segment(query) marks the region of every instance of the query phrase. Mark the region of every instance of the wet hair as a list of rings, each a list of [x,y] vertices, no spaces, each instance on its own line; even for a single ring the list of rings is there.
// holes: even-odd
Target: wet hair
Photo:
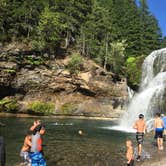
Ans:
[[[139,114],[139,119],[143,119],[144,117],[144,115],[143,114]]]
[[[38,131],[39,133],[42,127],[42,125],[40,125],[36,126],[36,127],[33,131],[33,135],[35,135]]]
[[[156,116],[160,117],[160,113],[156,113]]]

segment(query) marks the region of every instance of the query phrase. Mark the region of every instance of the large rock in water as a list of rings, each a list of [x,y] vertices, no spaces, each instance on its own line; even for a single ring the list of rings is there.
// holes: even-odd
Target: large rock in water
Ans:
[[[124,80],[114,83],[113,80],[113,74],[105,71],[100,67],[95,64],[92,60],[87,60],[85,70],[81,72],[77,75],[71,75],[65,68],[64,60],[58,61],[59,60],[48,62],[47,61],[48,65],[44,65],[32,66],[18,62],[17,55],[15,53],[13,57],[9,59],[17,59],[17,61],[13,62],[9,62],[1,61],[1,69],[0,90],[6,93],[1,93],[1,97],[10,96],[15,96],[19,101],[21,108],[26,109],[26,104],[34,101],[51,102],[55,104],[55,114],[63,114],[62,108],[66,104],[70,103],[76,106],[77,108],[73,110],[72,115],[98,116],[111,117],[113,116],[116,117],[120,114],[118,110],[117,115],[114,110],[122,108],[127,98],[127,94],[126,90],[127,88],[126,81]]]

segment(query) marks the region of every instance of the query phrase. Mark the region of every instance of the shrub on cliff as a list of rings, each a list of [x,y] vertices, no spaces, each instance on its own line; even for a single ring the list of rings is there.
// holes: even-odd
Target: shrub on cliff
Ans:
[[[19,106],[16,100],[14,99],[5,99],[7,98],[0,100],[0,112],[14,112],[14,113],[18,111],[18,106]]]
[[[83,65],[83,58],[78,54],[73,54],[71,57],[70,61],[68,63],[67,68],[71,74],[78,74],[78,73],[81,69]]]
[[[38,101],[36,101],[34,102],[29,104],[28,109],[29,113],[41,115],[48,115],[53,114],[55,110],[55,106],[54,104],[50,102],[46,103]]]
[[[139,86],[141,79],[141,69],[144,58],[144,56],[141,56],[137,57],[129,57],[126,61],[126,74],[128,85],[134,89],[137,90]]]
[[[66,103],[62,105],[61,109],[61,113],[66,115],[70,115],[74,113],[74,112],[77,108],[75,104],[70,103]]]

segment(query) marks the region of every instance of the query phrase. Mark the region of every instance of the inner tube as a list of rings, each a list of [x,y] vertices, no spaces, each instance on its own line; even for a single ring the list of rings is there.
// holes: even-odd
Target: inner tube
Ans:
[[[5,144],[4,140],[2,136],[0,136],[0,164],[1,166],[5,166],[6,161],[5,148]]]

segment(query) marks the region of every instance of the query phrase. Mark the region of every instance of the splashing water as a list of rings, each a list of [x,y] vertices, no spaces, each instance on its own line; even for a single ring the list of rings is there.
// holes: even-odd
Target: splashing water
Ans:
[[[151,53],[145,60],[142,67],[142,79],[140,88],[140,92],[133,97],[128,107],[128,109],[125,113],[120,120],[120,122],[118,127],[116,126],[111,129],[115,129],[124,131],[133,132],[132,126],[133,126],[136,119],[138,119],[138,116],[140,113],[145,115],[145,120],[150,122],[154,122],[151,120],[153,117],[153,115],[155,111],[159,111],[160,106],[163,100],[163,95],[166,88],[166,47],[165,49],[157,50]],[[150,131],[152,127],[152,123],[149,123],[148,130]]]

